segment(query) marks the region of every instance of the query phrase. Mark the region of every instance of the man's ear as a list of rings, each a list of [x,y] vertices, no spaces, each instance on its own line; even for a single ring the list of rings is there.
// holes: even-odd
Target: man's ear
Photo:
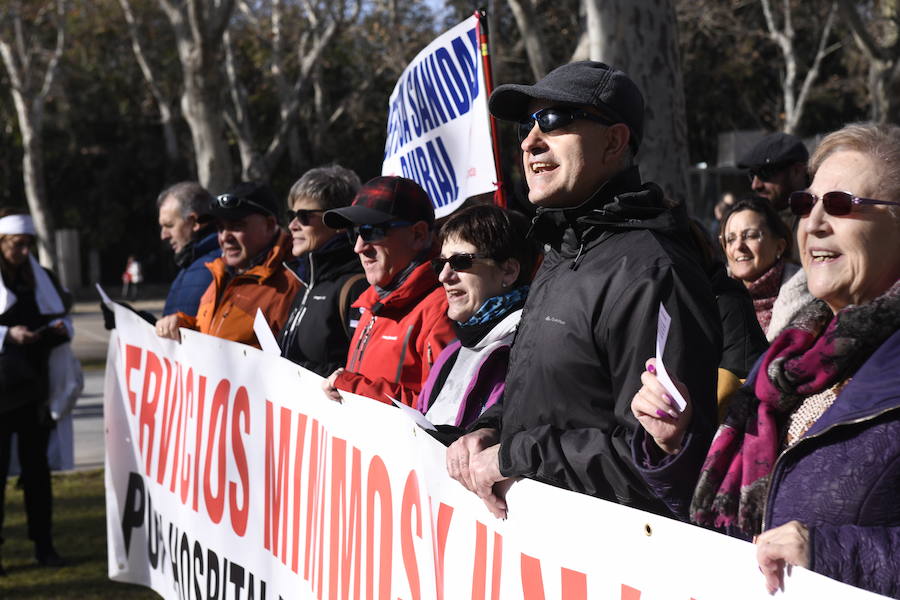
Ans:
[[[417,250],[421,250],[430,246],[432,242],[431,230],[427,222],[423,221],[418,221],[410,227],[410,231],[413,237],[413,247]]]
[[[604,155],[606,162],[613,163],[618,162],[628,149],[630,138],[630,131],[625,123],[617,123],[607,127],[606,135],[607,137],[607,146]]]
[[[191,231],[195,233],[199,231],[201,227],[201,223],[199,221],[197,213],[192,212],[184,219],[189,221],[191,225],[190,224]]]
[[[789,166],[790,172],[789,185],[792,189],[787,192],[791,192],[805,189],[809,184],[810,178],[808,172],[808,168],[806,163],[799,162]]]

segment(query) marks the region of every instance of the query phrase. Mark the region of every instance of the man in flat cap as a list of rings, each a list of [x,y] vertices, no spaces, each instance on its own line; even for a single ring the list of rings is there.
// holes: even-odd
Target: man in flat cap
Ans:
[[[212,275],[212,282],[201,297],[196,317],[179,311],[156,322],[157,335],[180,340],[179,326],[225,339],[259,347],[253,326],[257,308],[261,309],[276,336],[283,326],[295,295],[301,287],[298,279],[283,263],[291,258],[291,238],[279,225],[279,204],[269,187],[259,182],[243,182],[211,201],[210,211],[215,223],[222,255],[206,265]]]
[[[809,153],[802,141],[796,136],[780,132],[775,132],[764,137],[739,160],[737,167],[748,170],[751,187],[754,193],[768,200],[776,210],[785,218],[788,207],[788,198],[793,191],[805,189],[809,183],[807,168]],[[790,217],[785,221],[788,223],[794,218]]]
[[[633,157],[640,147],[644,122],[644,101],[639,89],[625,73],[603,63],[586,61],[560,66],[534,85],[501,85],[491,95],[489,107],[494,116],[518,123],[529,201],[538,207],[532,234],[550,247],[534,279],[511,356],[503,402],[489,409],[468,433],[448,448],[448,473],[481,497],[496,516],[503,517],[507,508],[497,483],[512,477],[525,477],[653,512],[668,511],[648,490],[632,457],[632,443],[640,443],[638,422],[630,409],[648,359],[654,358],[659,308],[662,303],[672,319],[663,359],[669,372],[687,386],[692,403],[691,429],[684,439],[686,452],[705,452],[715,427],[715,384],[722,337],[715,301],[688,236],[688,222],[683,206],[671,207],[656,184],[643,183]],[[669,414],[673,420],[688,418],[673,405]]]
[[[765,136],[740,159],[737,166],[748,170],[751,188],[755,194],[768,200],[792,233],[792,257],[800,256],[796,233],[799,219],[791,213],[788,204],[790,194],[795,191],[806,189],[810,183],[807,165],[809,154],[801,139],[791,134],[776,132]],[[805,289],[805,273],[802,269],[796,273],[794,285]]]

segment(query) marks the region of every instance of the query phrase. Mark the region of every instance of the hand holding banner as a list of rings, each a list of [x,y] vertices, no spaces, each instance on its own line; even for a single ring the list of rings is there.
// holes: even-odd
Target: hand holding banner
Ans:
[[[186,330],[181,344],[157,337],[151,327],[128,309],[115,305],[118,329],[110,339],[104,400],[106,437],[107,527],[110,578],[150,586],[166,598],[224,598],[301,598],[607,598],[636,600],[732,598],[750,600],[768,598],[751,544],[694,526],[528,480],[513,484],[506,496],[509,512],[505,522],[491,517],[480,499],[447,476],[445,448],[390,405],[346,393],[342,404],[324,398],[320,377],[294,364],[251,347]],[[783,597],[860,600],[880,597],[795,567]]]

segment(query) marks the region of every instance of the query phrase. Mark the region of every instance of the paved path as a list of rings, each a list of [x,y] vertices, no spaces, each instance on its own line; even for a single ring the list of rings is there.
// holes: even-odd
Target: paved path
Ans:
[[[75,445],[75,465],[78,469],[103,467],[104,461],[103,397],[105,374],[105,364],[109,335],[103,325],[103,319],[98,302],[85,302],[76,304],[73,310],[73,321],[75,329],[75,336],[72,344],[75,355],[85,366],[85,384],[84,389],[73,410],[73,425]],[[161,312],[163,304],[161,299],[135,302],[135,308],[149,311],[158,316]]]

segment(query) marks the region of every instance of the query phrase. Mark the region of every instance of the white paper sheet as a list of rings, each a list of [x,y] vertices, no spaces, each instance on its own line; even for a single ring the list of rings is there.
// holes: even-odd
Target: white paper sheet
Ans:
[[[425,417],[421,412],[400,402],[396,399],[387,394],[385,394],[403,413],[407,415],[420,427],[425,430],[436,431],[436,427],[429,421]]]
[[[275,338],[261,310],[258,307],[254,321],[254,331],[259,342],[262,350],[267,353],[271,353],[280,356],[281,351]]]
[[[659,311],[656,344],[656,364],[657,378],[669,394],[675,401],[678,406],[679,411],[683,411],[686,406],[686,401],[682,395],[675,386],[666,370],[663,360],[663,354],[666,344],[670,328],[671,318],[665,309],[662,303],[659,304]]]

